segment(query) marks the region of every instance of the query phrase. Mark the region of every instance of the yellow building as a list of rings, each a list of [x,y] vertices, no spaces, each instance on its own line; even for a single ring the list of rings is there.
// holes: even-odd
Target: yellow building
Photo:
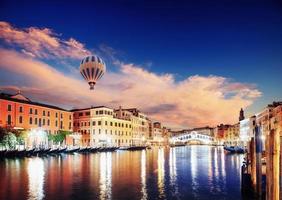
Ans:
[[[126,146],[146,144],[147,134],[148,129],[146,126],[146,120],[145,115],[139,112],[137,114],[131,109],[121,109],[114,110],[110,108],[103,106],[94,107],[83,109],[79,109],[73,110],[74,116],[74,127],[75,135],[80,135],[81,139],[78,145],[87,146]]]
[[[240,132],[240,124],[238,123],[233,125],[232,125],[228,127],[226,134],[225,136],[224,134],[225,145],[230,146],[240,146],[240,136],[239,138]]]

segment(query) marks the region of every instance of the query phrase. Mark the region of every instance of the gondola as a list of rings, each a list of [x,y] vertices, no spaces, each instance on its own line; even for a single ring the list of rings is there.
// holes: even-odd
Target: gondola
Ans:
[[[130,147],[126,150],[135,151],[146,149],[146,146],[133,146],[131,147]]]
[[[98,152],[100,148],[98,147],[93,147],[91,148],[90,148],[89,152],[93,153]]]
[[[4,157],[15,157],[18,151],[16,150],[9,150],[4,153]]]
[[[58,152],[59,150],[59,148],[54,148],[56,149],[52,149],[47,153],[50,154],[54,154]]]
[[[58,149],[57,153],[59,154],[60,153],[64,153],[67,149],[67,147],[60,149]]]
[[[0,153],[0,158],[3,157],[4,157],[5,153],[7,150],[1,150]]]
[[[245,153],[245,150],[244,149],[240,147],[230,146],[231,147],[224,146],[224,150],[230,153]]]
[[[25,149],[23,150],[18,150],[18,152],[16,154],[17,157],[24,157],[26,155],[26,151],[28,150]]]
[[[26,150],[25,156],[31,156],[35,150],[36,149],[29,149],[31,150]]]
[[[80,150],[79,146],[78,148],[70,149],[66,149],[65,153],[72,153],[76,152]]]

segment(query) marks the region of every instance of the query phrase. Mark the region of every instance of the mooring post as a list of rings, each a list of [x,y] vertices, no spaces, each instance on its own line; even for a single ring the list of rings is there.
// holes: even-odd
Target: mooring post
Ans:
[[[261,162],[262,154],[262,135],[260,129],[260,127],[256,126],[255,129],[255,136],[256,154],[256,193],[258,197],[261,197],[262,195],[262,160]]]
[[[273,141],[272,156],[273,156],[271,166],[272,164],[272,171],[270,171],[272,180],[272,185],[270,193],[272,194],[270,200],[279,200],[279,187],[280,189],[279,180],[279,169],[280,151],[280,136],[278,130],[271,129],[270,136],[273,137],[272,143]]]
[[[256,158],[255,153],[256,155],[255,146],[255,141],[254,137],[252,137],[250,143],[250,156],[251,164],[250,162],[251,168],[251,177],[252,187],[255,191],[256,189]]]

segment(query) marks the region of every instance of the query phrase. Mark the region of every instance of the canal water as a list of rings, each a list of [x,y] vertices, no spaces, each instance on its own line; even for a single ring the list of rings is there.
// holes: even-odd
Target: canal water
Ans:
[[[222,199],[235,200],[242,199],[240,189],[240,168],[242,164],[243,156],[235,154],[227,154],[222,147],[200,146],[191,146],[168,148],[153,148],[149,150],[137,151],[133,152],[127,151],[119,151],[111,153],[79,154],[68,155],[64,154],[55,156],[37,157],[18,159],[0,159],[0,200],[19,199],[56,199],[61,200],[76,199],[118,199],[122,200],[131,199],[199,199],[218,200]]]

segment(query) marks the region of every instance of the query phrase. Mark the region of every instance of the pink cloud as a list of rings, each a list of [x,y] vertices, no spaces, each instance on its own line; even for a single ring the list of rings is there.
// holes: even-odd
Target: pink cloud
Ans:
[[[72,38],[68,40],[59,39],[58,34],[54,33],[51,29],[45,28],[30,27],[25,29],[19,29],[14,27],[10,24],[6,22],[0,21],[0,38],[4,40],[8,44],[22,48],[22,50],[25,54],[33,57],[44,58],[53,58],[55,57],[64,58],[81,59],[87,55],[91,54],[91,52],[85,48],[83,44]]]
[[[238,113],[241,107],[245,108],[251,105],[262,93],[253,85],[235,82],[227,78],[218,76],[202,76],[196,75],[188,77],[182,81],[175,81],[173,74],[158,74],[151,72],[133,64],[129,64],[119,63],[119,70],[116,72],[107,72],[104,76],[98,83],[94,91],[90,91],[87,84],[82,78],[80,79],[61,72],[43,62],[31,57],[27,57],[23,52],[18,52],[11,50],[0,49],[1,60],[0,61],[0,69],[10,74],[13,79],[17,79],[17,84],[13,81],[4,84],[12,88],[16,86],[15,90],[20,89],[28,96],[36,100],[63,106],[67,108],[78,107],[85,107],[93,105],[107,105],[115,108],[121,105],[125,107],[137,107],[146,113],[148,113],[153,120],[158,120],[171,127],[193,127],[207,125],[215,125],[219,123],[237,123]],[[6,86],[2,86],[5,90]]]

